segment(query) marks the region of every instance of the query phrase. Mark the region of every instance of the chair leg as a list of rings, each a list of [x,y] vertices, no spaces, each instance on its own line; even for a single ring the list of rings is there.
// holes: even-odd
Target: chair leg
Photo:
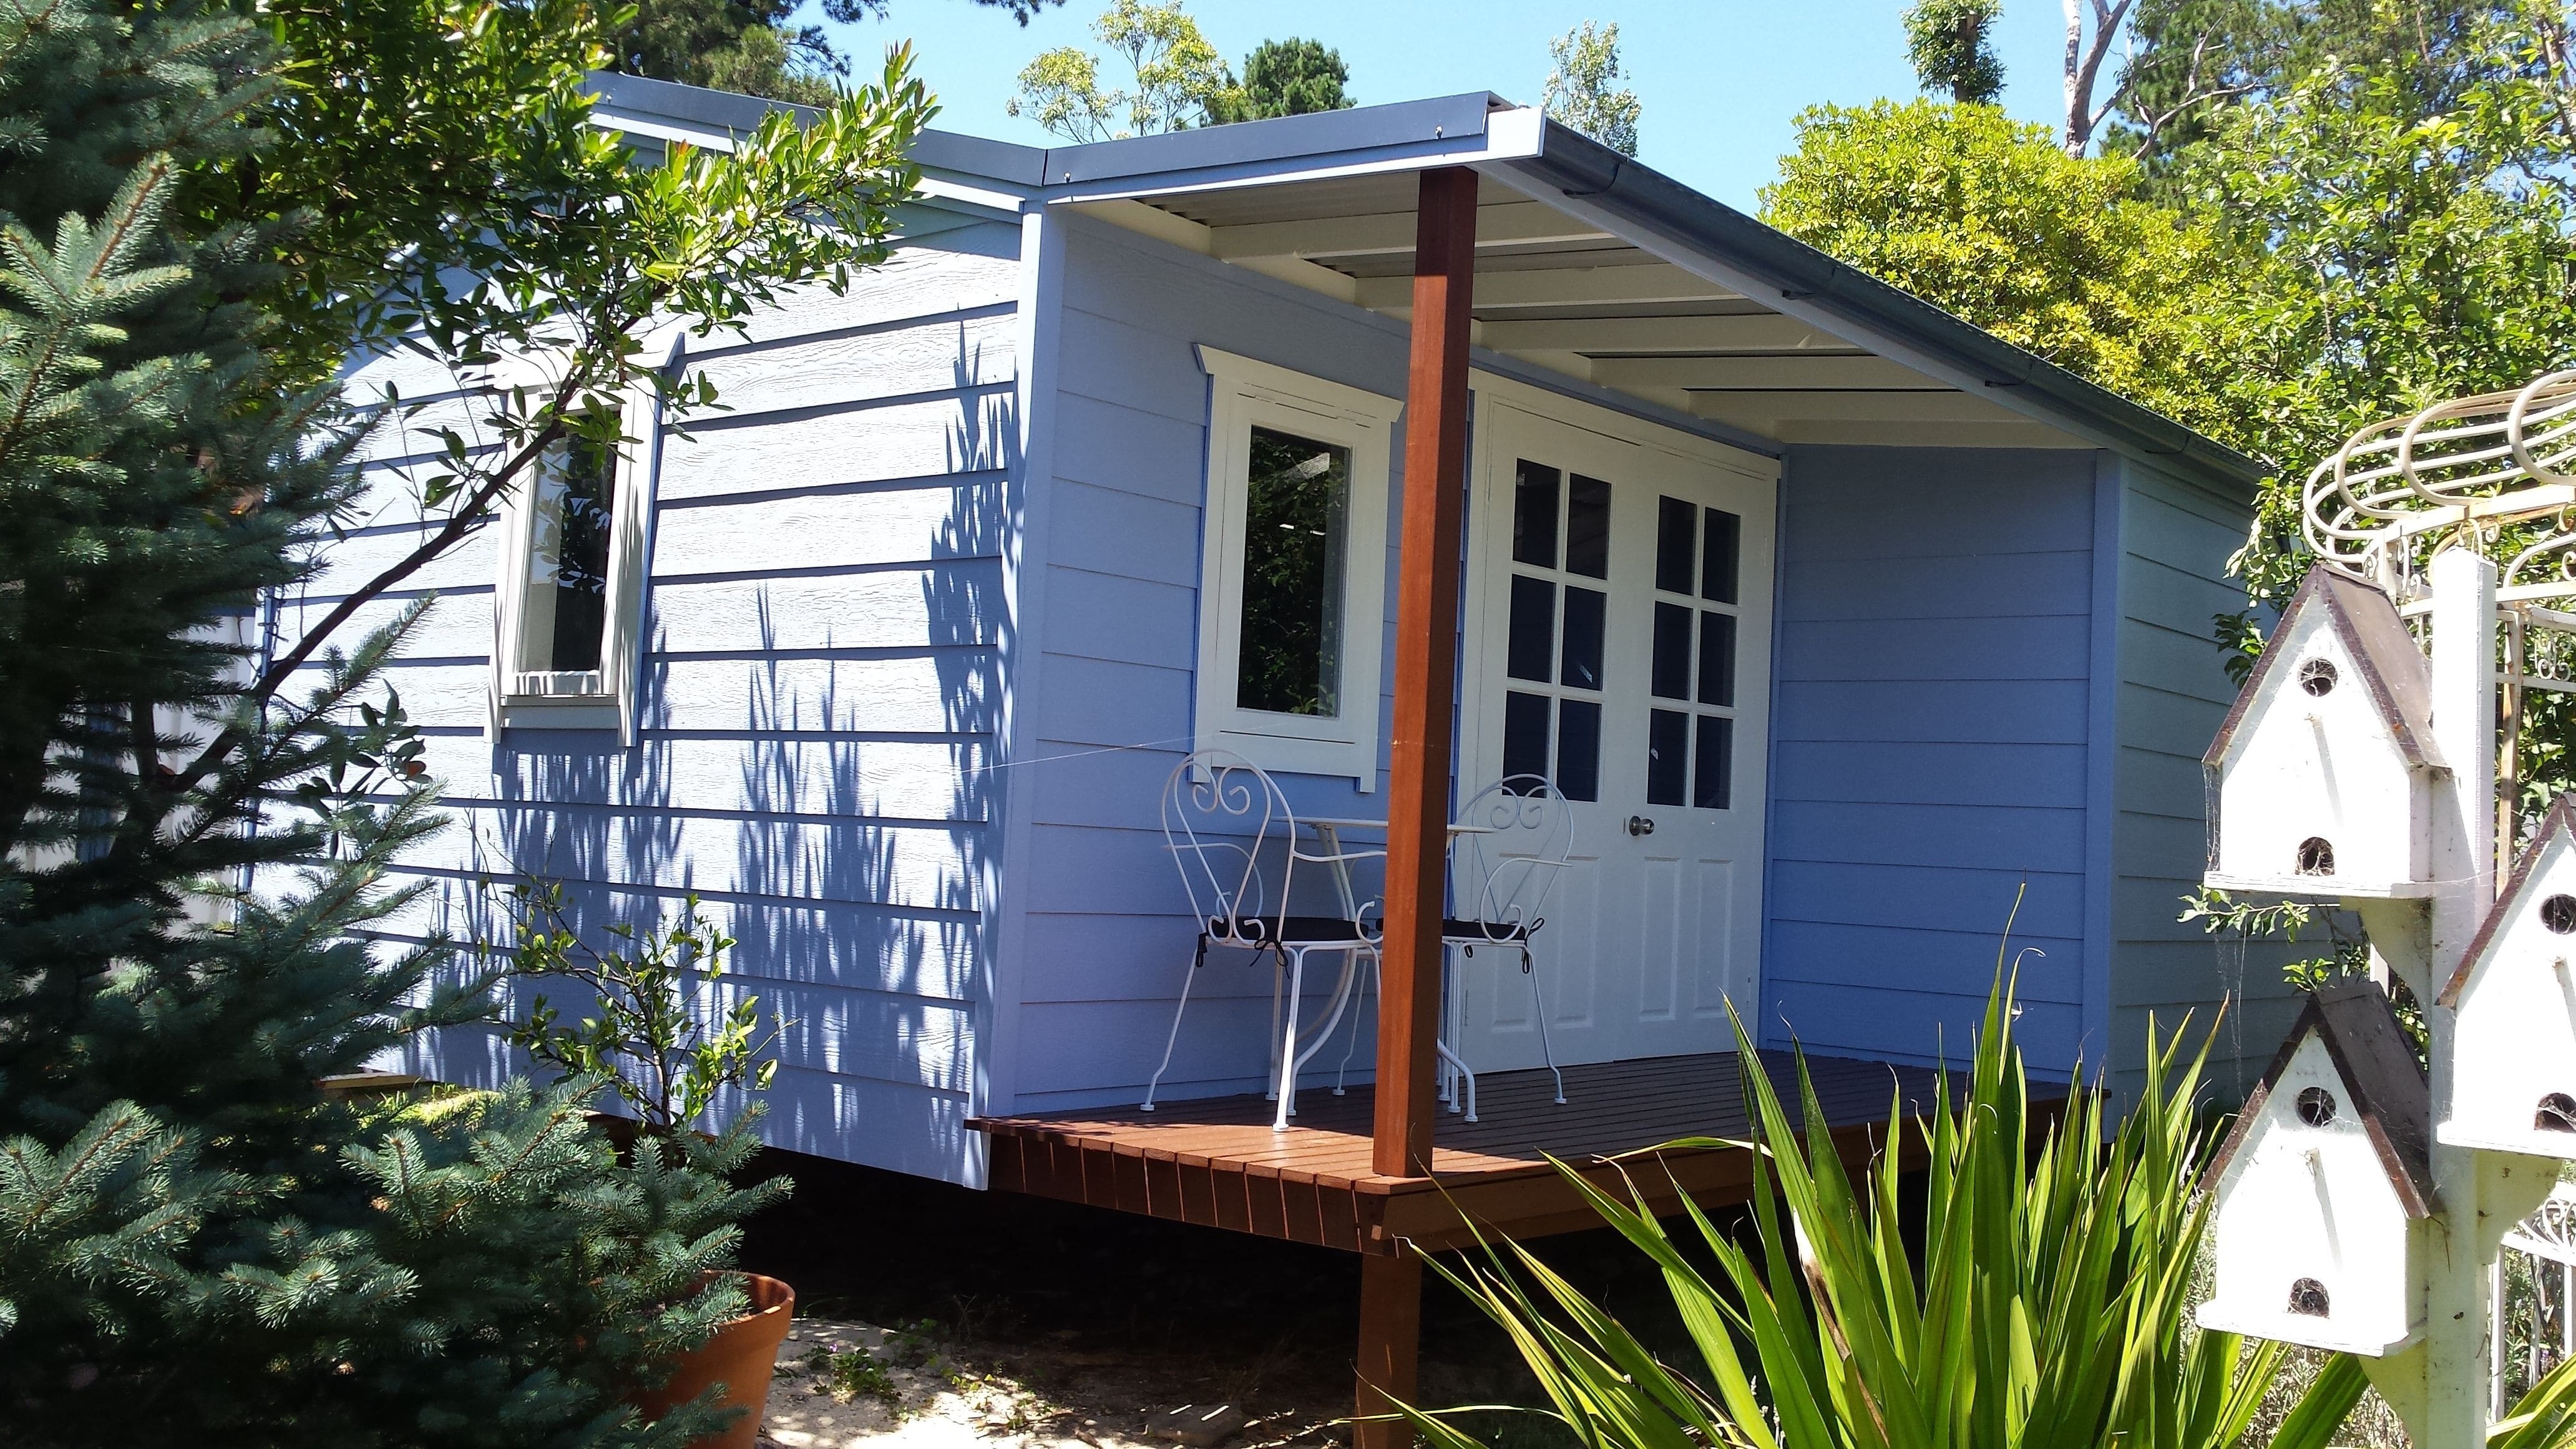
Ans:
[[[1346,1078],[1348,1066],[1355,1052],[1361,1028],[1360,1004],[1363,996],[1369,988],[1366,983],[1375,982],[1382,991],[1382,984],[1377,975],[1377,959],[1373,954],[1363,969],[1369,974],[1354,986],[1354,994],[1351,1004],[1351,1034],[1338,1067],[1332,1094],[1338,1097],[1346,1094]]]
[[[1473,1073],[1445,1043],[1435,1043],[1435,1051],[1440,1062],[1456,1075],[1462,1084],[1461,1094],[1464,1112],[1463,1121],[1473,1123],[1477,1121],[1475,1080]]]
[[[1279,1070],[1274,1094],[1278,1103],[1273,1125],[1273,1131],[1285,1131],[1294,1112],[1295,1073],[1299,1064],[1296,1046],[1297,1020],[1302,994],[1302,975],[1306,951],[1299,948],[1285,951],[1291,963],[1285,1004],[1283,1033],[1280,1037]]]
[[[1207,946],[1207,937],[1201,934],[1191,969],[1186,976],[1162,1060],[1152,1077],[1141,1110],[1149,1112],[1155,1110],[1154,1097],[1159,1088],[1159,1082],[1167,1070],[1173,1053],[1191,989],[1204,963]]]
[[[1471,1074],[1466,1071],[1459,1049],[1465,1017],[1464,995],[1467,977],[1459,968],[1457,956],[1444,941],[1442,948],[1443,981],[1442,1004],[1442,1038],[1450,1047],[1441,1065],[1444,1087],[1443,1097],[1453,1114],[1463,1109],[1473,1121]],[[1462,947],[1464,954],[1472,958],[1472,946]]]
[[[1525,945],[1521,949],[1524,962],[1524,972],[1530,979],[1533,995],[1533,1009],[1537,1016],[1542,1040],[1543,1059],[1553,1077],[1555,1086],[1554,1105],[1566,1105],[1561,1071],[1554,1062],[1547,1027],[1547,1018],[1541,985],[1534,971],[1534,958],[1529,948]]]
[[[1261,1068],[1269,1084],[1262,1088],[1262,1097],[1277,1099],[1280,1069],[1280,982],[1288,979],[1288,951],[1270,951],[1270,1065]],[[1261,952],[1255,945],[1255,957]]]

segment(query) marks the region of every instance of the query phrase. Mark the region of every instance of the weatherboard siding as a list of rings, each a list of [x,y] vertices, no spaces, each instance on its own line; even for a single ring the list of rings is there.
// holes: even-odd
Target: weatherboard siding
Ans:
[[[1053,426],[1043,546],[1045,599],[1031,757],[1012,766],[1030,840],[1013,883],[1025,910],[1013,1084],[1016,1111],[1136,1101],[1162,1053],[1194,940],[1178,875],[1159,828],[1159,791],[1192,742],[1209,384],[1193,350],[1200,343],[1393,397],[1404,396],[1407,335],[1381,318],[1078,217],[1068,221]],[[1163,1093],[1175,1099],[1257,1089],[1269,1017],[1269,962],[1221,952],[1197,982]],[[1300,813],[1382,814],[1383,793],[1360,794],[1348,779],[1281,775]],[[1365,1038],[1352,1061],[1363,1076],[1372,1062]],[[1327,981],[1338,962],[1315,958]]]
[[[2168,1034],[2189,1014],[2195,1030],[2208,1028],[2223,997],[2235,999],[2211,1046],[2211,1078],[2232,1096],[2251,1088],[2278,1049],[2298,1006],[2279,971],[2289,953],[2277,945],[2229,945],[2180,920],[2184,896],[2197,887],[2206,857],[2205,789],[2200,760],[2237,692],[2214,636],[2213,618],[2245,607],[2242,584],[2226,576],[2226,559],[2245,542],[2251,508],[2131,462],[2123,466],[2117,774],[2114,788],[2118,820],[2111,907],[2114,953],[2110,1008],[2118,1088],[2133,1091],[2139,1081],[2135,1050],[2151,1019]]]
[[[637,746],[622,749],[614,731],[509,729],[496,751],[483,735],[497,554],[486,532],[415,580],[440,596],[391,678],[425,731],[454,823],[406,856],[397,882],[428,881],[433,892],[385,923],[390,939],[496,935],[474,879],[518,870],[560,880],[585,926],[666,919],[692,891],[738,943],[730,984],[788,1017],[762,1134],[777,1145],[953,1180],[975,1181],[982,1157],[967,1129],[989,990],[985,931],[1001,807],[989,775],[1010,625],[1002,587],[1008,488],[1016,446],[1018,228],[977,223],[910,240],[840,297],[812,288],[753,318],[748,333],[688,339],[684,365],[714,378],[723,405],[666,434],[654,505]],[[434,443],[389,432],[367,444],[375,488],[359,531],[330,549],[318,576],[278,602],[287,639],[423,535],[414,492]],[[409,1065],[452,1080],[491,1083],[522,1066],[490,1035],[452,1031],[422,1043]],[[474,417],[470,395],[439,396],[418,359],[397,354],[352,373],[361,392],[392,377],[406,397],[433,397],[413,428]]]
[[[2094,454],[2072,451],[1796,446],[1784,462],[1767,916],[1760,1026],[1763,1044],[1918,1062],[1964,1051],[1987,998],[2008,924],[2021,967],[2022,1033],[2035,1067],[2061,1070],[2073,1062],[2084,1032],[2089,738],[2093,623]]]

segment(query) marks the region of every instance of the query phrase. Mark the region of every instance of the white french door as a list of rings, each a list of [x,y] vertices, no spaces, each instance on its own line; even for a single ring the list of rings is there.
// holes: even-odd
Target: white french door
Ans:
[[[1544,773],[1569,800],[1574,823],[1573,861],[1548,904],[1536,947],[1551,1040],[1559,1064],[1731,1050],[1728,999],[1750,1018],[1758,964],[1769,688],[1776,473],[1765,459],[1509,384],[1479,386],[1473,431],[1459,792],[1463,798],[1506,774]],[[1529,988],[1512,953],[1481,952],[1457,963],[1462,1057],[1476,1071],[1538,1066],[1541,1046]]]

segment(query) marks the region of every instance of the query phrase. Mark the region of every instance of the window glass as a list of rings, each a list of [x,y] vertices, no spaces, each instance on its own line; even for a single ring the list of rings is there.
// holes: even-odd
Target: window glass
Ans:
[[[1741,520],[1738,515],[1710,507],[1703,518],[1705,535],[1702,596],[1713,601],[1731,604],[1739,602]]]
[[[1730,706],[1734,704],[1737,619],[1733,616],[1709,611],[1700,615],[1700,649],[1698,679],[1698,702],[1704,705]]]
[[[1506,776],[1523,775],[1548,776],[1549,754],[1550,698],[1513,690],[1506,694],[1503,772]]]
[[[1350,470],[1349,449],[1261,426],[1251,428],[1237,691],[1238,707],[1285,714],[1332,717],[1339,711]]]
[[[1679,806],[1683,803],[1688,761],[1689,715],[1676,711],[1657,709],[1650,712],[1647,772],[1647,799],[1650,804]]]
[[[607,617],[607,575],[615,494],[614,449],[592,441],[575,438],[550,451],[531,538],[532,577],[526,607],[529,614],[525,668],[535,672],[590,672],[602,668]]]
[[[1567,489],[1567,522],[1564,565],[1566,572],[1607,579],[1610,532],[1610,485],[1602,480],[1572,474]]]
[[[1511,677],[1544,684],[1549,682],[1554,648],[1554,619],[1556,586],[1545,580],[1516,574],[1512,577],[1507,652],[1507,672]]]
[[[1561,475],[1557,469],[1526,460],[1518,460],[1515,482],[1513,553],[1514,561],[1542,568],[1556,567]]]
[[[1672,699],[1689,699],[1691,692],[1692,609],[1659,601],[1654,605],[1650,692],[1657,697]]]
[[[1598,800],[1601,706],[1598,702],[1565,699],[1559,703],[1559,729],[1555,781],[1560,792],[1570,800],[1589,801]]]
[[[1563,644],[1558,682],[1566,686],[1589,690],[1602,690],[1607,595],[1597,590],[1568,586],[1565,591]]]
[[[1697,756],[1693,795],[1694,807],[1706,809],[1731,809],[1731,776],[1733,719],[1721,716],[1700,716],[1697,721]]]
[[[1661,591],[1685,594],[1694,592],[1694,561],[1698,541],[1695,530],[1697,507],[1686,500],[1663,497],[1658,502],[1658,526],[1655,587]]]

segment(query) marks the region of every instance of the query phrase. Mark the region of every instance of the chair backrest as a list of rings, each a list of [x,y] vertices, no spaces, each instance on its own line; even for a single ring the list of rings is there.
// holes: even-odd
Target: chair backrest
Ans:
[[[1457,819],[1462,828],[1450,853],[1455,915],[1482,927],[1489,938],[1500,942],[1540,926],[1548,898],[1569,863],[1573,842],[1572,817],[1565,797],[1542,775],[1526,774],[1507,777],[1483,789],[1470,800]]]
[[[1282,790],[1262,769],[1228,750],[1202,750],[1187,756],[1171,774],[1162,795],[1161,818],[1168,849],[1180,871],[1193,914],[1216,938],[1244,941],[1263,939],[1259,920],[1284,912],[1296,837],[1295,818]],[[1281,899],[1275,906],[1269,901],[1259,864],[1265,845],[1281,842],[1282,870]]]

